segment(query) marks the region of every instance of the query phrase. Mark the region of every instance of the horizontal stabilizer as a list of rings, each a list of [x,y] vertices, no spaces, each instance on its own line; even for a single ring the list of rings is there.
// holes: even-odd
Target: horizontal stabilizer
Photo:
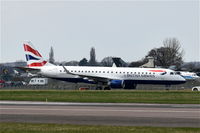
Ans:
[[[33,73],[40,72],[40,69],[27,67],[14,67],[17,68],[26,72],[30,72]]]

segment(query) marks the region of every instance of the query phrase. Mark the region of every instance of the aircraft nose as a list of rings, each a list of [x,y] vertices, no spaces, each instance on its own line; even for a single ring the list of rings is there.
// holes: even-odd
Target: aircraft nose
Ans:
[[[186,82],[186,79],[182,76],[180,76],[180,81],[184,83]]]

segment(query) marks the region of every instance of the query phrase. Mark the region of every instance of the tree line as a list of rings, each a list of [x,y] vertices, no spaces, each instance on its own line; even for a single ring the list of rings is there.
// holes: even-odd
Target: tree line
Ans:
[[[127,62],[123,62],[127,65],[124,66],[133,67],[138,67],[144,64],[149,60],[146,58],[150,56],[153,57],[155,62],[155,66],[164,68],[168,68],[172,66],[176,69],[174,70],[180,70],[183,63],[184,50],[181,48],[181,44],[179,40],[176,38],[166,38],[163,42],[162,46],[158,48],[154,48],[149,51],[141,60],[137,61]],[[99,63],[96,59],[96,56],[95,49],[93,46],[90,51],[90,59],[84,58],[79,61],[71,61],[67,62],[57,63],[56,64],[63,65],[82,66],[105,66],[109,67],[113,65],[113,61],[111,56],[103,58]],[[51,47],[49,55],[49,61],[54,64],[55,64],[54,53],[53,52],[53,48]]]

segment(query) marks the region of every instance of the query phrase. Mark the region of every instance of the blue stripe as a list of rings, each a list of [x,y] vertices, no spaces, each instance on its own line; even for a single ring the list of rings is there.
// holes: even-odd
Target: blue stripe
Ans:
[[[182,76],[183,78],[188,79],[193,79],[193,77],[191,76]]]
[[[167,80],[168,81],[164,80],[125,80],[124,82],[127,84],[152,84],[167,85],[171,85],[182,84],[186,82],[187,81],[181,81]],[[92,81],[85,80],[82,78],[54,78],[54,79],[70,82],[77,83],[79,82],[92,84],[96,84],[96,82]]]
[[[54,79],[68,82],[77,83],[81,82],[82,83],[94,84],[97,82],[85,80],[82,78],[51,78]]]
[[[27,54],[26,55],[26,59],[27,61],[32,60],[39,60],[39,59]]]

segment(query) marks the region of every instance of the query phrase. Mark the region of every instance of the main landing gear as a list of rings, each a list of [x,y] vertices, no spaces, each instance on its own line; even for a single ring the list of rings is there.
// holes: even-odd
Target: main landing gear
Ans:
[[[97,85],[96,90],[110,90],[112,89],[108,86],[98,86]]]
[[[170,90],[171,86],[172,85],[165,85],[165,90]]]

